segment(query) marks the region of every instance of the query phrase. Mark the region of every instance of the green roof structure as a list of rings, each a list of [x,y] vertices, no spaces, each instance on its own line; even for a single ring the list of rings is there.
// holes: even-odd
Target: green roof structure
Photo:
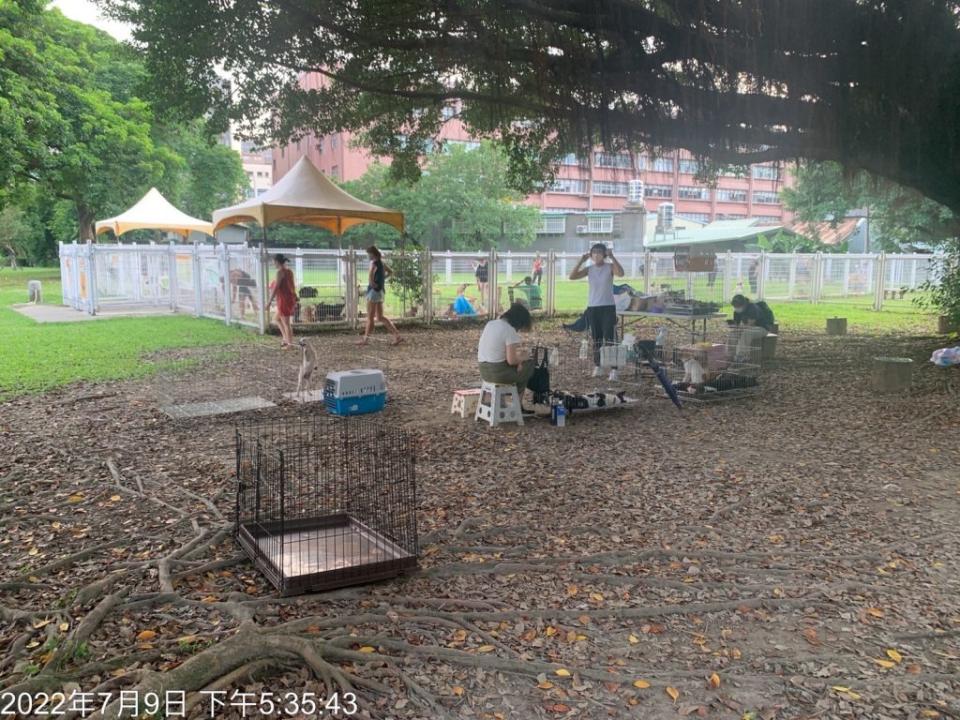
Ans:
[[[761,236],[772,237],[780,233],[796,236],[795,232],[781,225],[758,225],[759,220],[755,218],[715,221],[699,229],[680,230],[665,235],[656,233],[646,241],[645,246],[651,250],[670,249],[678,247],[693,246],[718,250],[731,250],[755,243]]]

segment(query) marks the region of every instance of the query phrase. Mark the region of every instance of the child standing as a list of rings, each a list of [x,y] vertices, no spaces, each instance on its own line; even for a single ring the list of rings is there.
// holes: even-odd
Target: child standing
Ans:
[[[605,344],[613,344],[616,340],[616,308],[613,293],[613,277],[623,277],[625,273],[621,265],[604,243],[596,243],[580,259],[569,276],[571,280],[576,280],[584,277],[588,277],[588,302],[586,317],[594,344],[594,364],[593,377],[601,376],[600,359],[601,347]],[[610,373],[609,378],[613,382],[619,378],[615,367]],[[583,267],[588,260],[593,261],[589,266]]]
[[[385,295],[385,279],[391,273],[388,267],[384,264],[381,253],[376,246],[369,246],[366,251],[370,262],[366,295],[367,305],[367,319],[363,338],[356,343],[360,345],[366,345],[370,334],[373,332],[376,320],[380,321],[394,337],[391,345],[398,345],[402,339],[397,329],[391,321],[385,317],[383,310]]]

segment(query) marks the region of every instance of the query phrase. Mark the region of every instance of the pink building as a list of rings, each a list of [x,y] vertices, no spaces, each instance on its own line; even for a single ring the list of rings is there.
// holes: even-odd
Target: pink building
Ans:
[[[686,151],[666,150],[659,156],[606,153],[597,149],[589,159],[568,155],[558,167],[555,181],[545,192],[528,196],[527,202],[550,214],[620,213],[627,202],[629,181],[643,181],[644,206],[653,213],[662,202],[674,203],[675,216],[703,222],[754,217],[760,219],[762,224],[789,225],[793,218],[780,202],[779,191],[791,178],[784,168],[769,164],[752,165],[742,178],[730,173],[719,177],[716,189],[696,183],[697,162]],[[310,133],[299,141],[273,150],[273,182],[277,181],[305,154],[328,176],[341,182],[360,178],[374,159],[364,150],[352,146],[353,135],[345,132],[318,137]],[[441,135],[446,144],[460,143],[469,147],[479,144],[454,116],[455,110],[451,105],[450,114]],[[312,73],[301,76],[301,84],[307,89],[318,89],[325,81],[321,75]]]

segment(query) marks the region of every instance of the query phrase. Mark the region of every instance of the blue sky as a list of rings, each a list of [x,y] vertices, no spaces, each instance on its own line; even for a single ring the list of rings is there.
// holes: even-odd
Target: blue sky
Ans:
[[[72,19],[95,26],[107,32],[119,40],[125,40],[130,38],[129,26],[102,17],[99,9],[92,0],[53,0],[50,5],[59,9],[66,16]]]

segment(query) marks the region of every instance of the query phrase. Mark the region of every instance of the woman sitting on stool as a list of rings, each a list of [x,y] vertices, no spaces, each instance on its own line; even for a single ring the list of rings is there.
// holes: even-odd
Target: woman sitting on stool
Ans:
[[[500,384],[514,384],[517,388],[522,408],[522,398],[528,382],[535,369],[534,361],[523,358],[522,341],[518,331],[527,331],[533,326],[529,309],[515,302],[500,318],[487,323],[480,338],[478,349],[478,359],[480,374],[483,381]]]
[[[732,299],[731,303],[734,310],[733,320],[727,323],[735,328],[736,341],[735,362],[745,363],[751,360],[751,346],[765,337],[769,330],[770,321],[757,305],[741,294],[737,294]]]

